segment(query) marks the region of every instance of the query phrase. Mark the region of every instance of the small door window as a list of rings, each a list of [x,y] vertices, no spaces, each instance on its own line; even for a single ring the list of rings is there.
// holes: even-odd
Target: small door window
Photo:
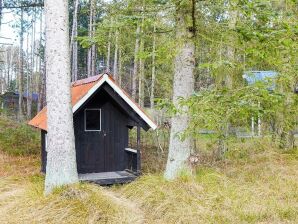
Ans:
[[[101,131],[101,109],[85,109],[85,131]]]

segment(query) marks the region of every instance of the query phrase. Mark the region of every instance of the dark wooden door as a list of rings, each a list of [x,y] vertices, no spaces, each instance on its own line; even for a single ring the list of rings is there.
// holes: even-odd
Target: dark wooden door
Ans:
[[[75,138],[76,142],[77,161],[78,173],[89,173],[104,172],[104,133],[101,131],[86,131],[85,122],[85,109],[78,114],[74,117]],[[87,108],[95,108],[97,107],[91,106]]]
[[[87,132],[86,135],[86,140],[84,158],[85,156],[84,163],[84,169],[91,173],[96,172],[103,172],[104,170],[104,137],[102,132]]]
[[[125,132],[123,133],[125,125],[124,123],[125,119],[122,114],[116,106],[112,102],[108,102],[104,105],[103,110],[104,138],[104,154],[105,168],[105,172],[116,171],[120,171],[126,169],[123,163],[124,159],[124,151],[123,138],[125,138]]]

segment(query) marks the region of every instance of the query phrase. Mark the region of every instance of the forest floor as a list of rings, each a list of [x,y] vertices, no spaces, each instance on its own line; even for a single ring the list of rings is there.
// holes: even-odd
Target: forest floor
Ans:
[[[17,142],[11,145],[0,140],[0,223],[163,223],[298,223],[298,150],[287,151],[274,148],[266,141],[260,140],[253,142],[237,143],[222,160],[210,163],[204,162],[194,170],[193,176],[183,175],[175,181],[164,181],[161,171],[145,173],[142,177],[130,184],[110,187],[102,187],[84,183],[57,189],[52,195],[45,197],[43,193],[44,176],[39,173],[40,165],[39,156],[28,152],[27,146],[22,148],[26,153],[22,154]],[[0,133],[6,134],[1,124],[5,123],[7,130],[7,123],[0,121]],[[18,148],[18,153],[13,154],[13,147]]]

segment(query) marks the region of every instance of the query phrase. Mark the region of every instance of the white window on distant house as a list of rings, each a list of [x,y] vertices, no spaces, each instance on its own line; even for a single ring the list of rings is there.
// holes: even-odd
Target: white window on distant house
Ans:
[[[101,109],[85,109],[85,115],[84,113],[85,121],[85,131],[101,131]]]

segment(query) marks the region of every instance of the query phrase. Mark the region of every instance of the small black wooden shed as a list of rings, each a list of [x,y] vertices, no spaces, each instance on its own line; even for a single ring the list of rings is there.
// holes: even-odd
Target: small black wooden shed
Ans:
[[[140,174],[141,169],[140,150],[140,127],[145,130],[156,129],[157,126],[142,109],[139,105],[135,103],[125,91],[118,86],[111,76],[104,74],[74,82],[72,85],[72,99],[74,122],[75,141],[77,160],[77,167],[80,179],[83,180],[96,182],[100,184],[105,184],[122,183],[131,181]],[[28,123],[31,125],[41,129],[42,151],[41,149],[42,165],[42,171],[46,173],[47,149],[46,151],[47,139],[47,121],[46,108],[45,108]],[[137,135],[138,143],[137,149],[128,148],[129,142],[129,129],[137,126]]]

